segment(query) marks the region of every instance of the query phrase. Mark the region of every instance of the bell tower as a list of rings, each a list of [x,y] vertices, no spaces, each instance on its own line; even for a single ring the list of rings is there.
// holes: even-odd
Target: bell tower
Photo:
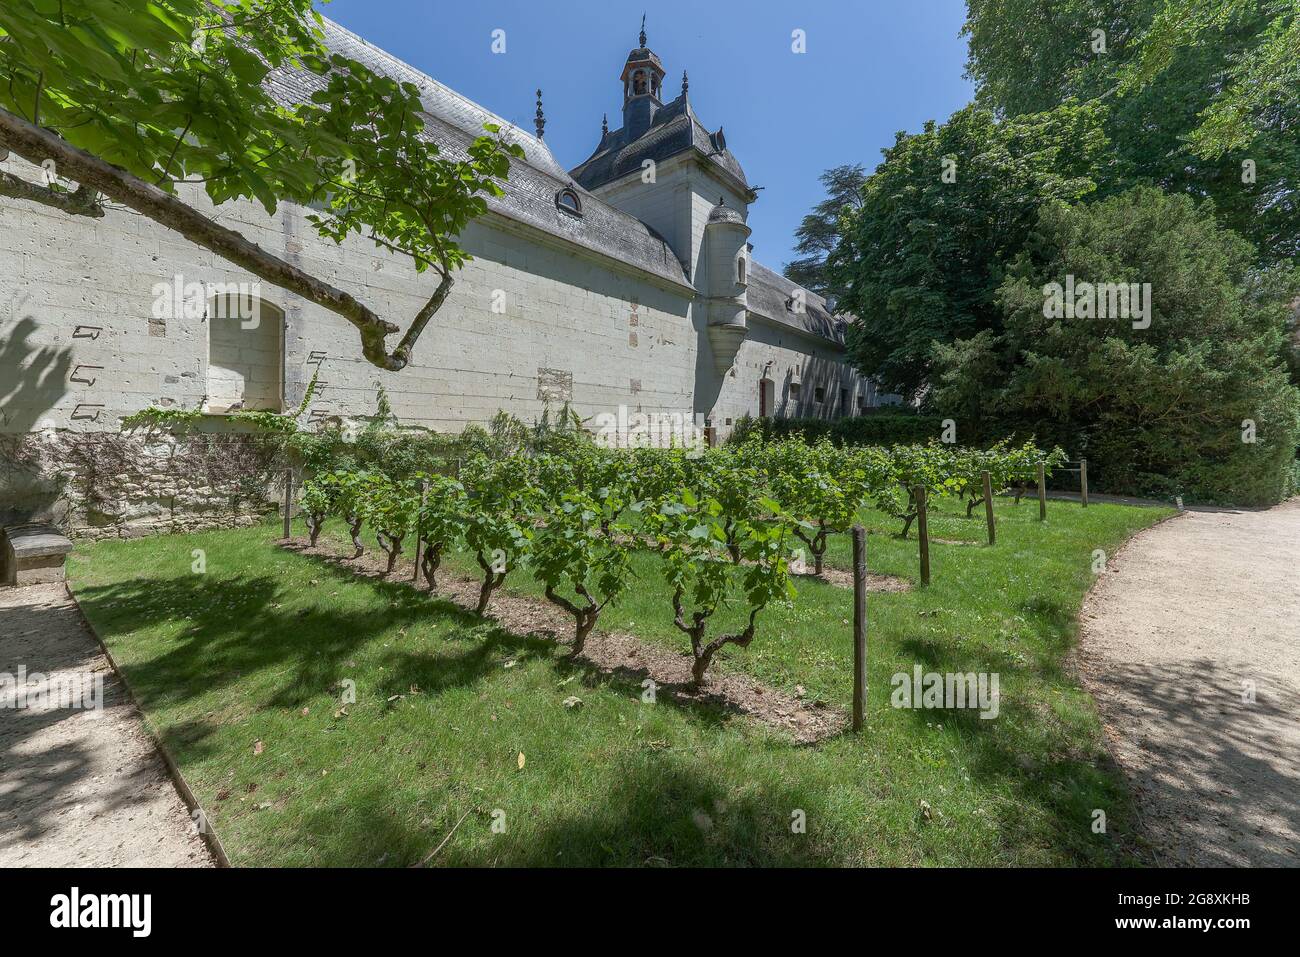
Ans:
[[[635,140],[649,129],[656,111],[662,107],[661,92],[665,71],[658,56],[647,48],[644,14],[639,39],[639,47],[630,51],[621,76],[624,96],[623,101],[624,128],[627,132],[629,140]]]

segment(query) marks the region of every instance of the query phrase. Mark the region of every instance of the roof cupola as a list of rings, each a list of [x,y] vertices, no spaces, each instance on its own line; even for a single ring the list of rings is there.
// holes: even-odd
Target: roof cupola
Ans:
[[[649,128],[655,112],[662,105],[661,94],[665,71],[659,57],[648,48],[643,16],[638,48],[630,51],[621,76],[624,94],[623,110],[624,116],[624,126],[635,139]]]

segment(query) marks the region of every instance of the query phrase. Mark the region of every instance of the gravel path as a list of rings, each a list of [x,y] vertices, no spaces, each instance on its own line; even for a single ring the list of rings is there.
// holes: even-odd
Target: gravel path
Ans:
[[[1088,686],[1097,698],[1113,752],[1133,782],[1145,833],[1160,864],[1300,866],[1300,498],[1265,511],[1195,510],[1138,534],[1111,562],[1084,606],[1080,659]]]
[[[134,866],[143,867],[213,866],[210,856],[147,733],[77,608],[61,584],[0,589],[0,673],[12,679],[0,696],[0,867]],[[43,700],[18,708],[13,683],[24,665],[30,682],[37,672],[50,679],[46,686],[84,687],[93,695],[96,675],[103,678],[102,710],[49,706]]]

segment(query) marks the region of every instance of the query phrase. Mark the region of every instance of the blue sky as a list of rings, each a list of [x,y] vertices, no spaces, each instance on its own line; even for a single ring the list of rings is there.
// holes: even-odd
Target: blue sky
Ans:
[[[609,112],[611,129],[621,125],[621,68],[636,39],[644,10],[649,44],[666,68],[665,101],[678,95],[682,70],[689,70],[691,103],[709,130],[723,126],[729,146],[744,167],[752,185],[765,187],[749,212],[756,258],[778,270],[793,256],[794,232],[804,214],[824,196],[817,176],[827,167],[857,161],[873,169],[898,130],[917,131],[927,119],[942,120],[971,99],[972,87],[962,76],[967,49],[958,34],[966,12],[963,0],[658,0],[563,0],[335,0],[320,7],[329,17],[509,120],[531,131],[537,87],[544,91],[546,141],[561,164],[570,169],[589,157],[599,140],[602,113]],[[805,30],[807,53],[791,53],[791,32]],[[506,54],[491,53],[494,29],[506,30]]]

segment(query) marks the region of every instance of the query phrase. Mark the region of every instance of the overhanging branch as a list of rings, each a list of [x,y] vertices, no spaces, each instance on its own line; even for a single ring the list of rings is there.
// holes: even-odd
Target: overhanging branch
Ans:
[[[449,269],[442,270],[439,287],[418,314],[392,354],[386,352],[385,337],[400,331],[399,326],[380,317],[350,294],[320,280],[258,246],[235,231],[218,224],[174,196],[124,170],[70,144],[57,135],[0,108],[0,144],[37,166],[53,158],[60,177],[79,183],[77,192],[70,194],[53,193],[5,174],[0,183],[0,195],[18,196],[75,213],[53,197],[82,197],[78,204],[99,193],[176,232],[269,283],[293,293],[348,320],[358,329],[365,359],[387,371],[399,371],[409,363],[411,351],[421,332],[449,294],[453,279]],[[37,192],[20,194],[10,181],[18,182]]]
[[[74,192],[57,191],[51,187],[43,187],[0,170],[0,195],[27,200],[57,209],[69,214],[97,218],[103,217],[105,213],[103,206],[99,203],[93,191],[81,186]]]

